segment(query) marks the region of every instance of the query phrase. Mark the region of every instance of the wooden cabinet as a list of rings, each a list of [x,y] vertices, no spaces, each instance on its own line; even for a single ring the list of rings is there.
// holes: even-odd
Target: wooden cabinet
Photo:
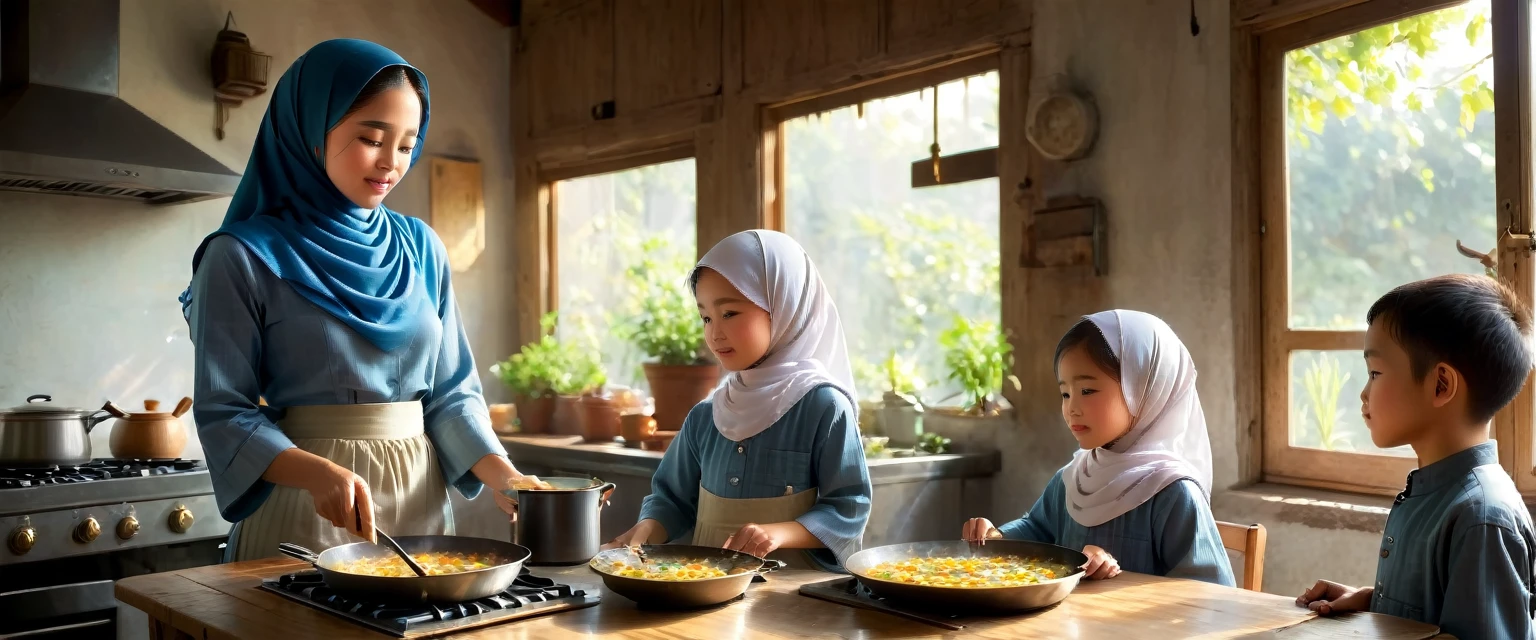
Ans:
[[[614,60],[614,0],[536,0],[526,3],[524,13],[526,26],[523,31],[523,55],[529,63],[518,67],[529,74],[529,104],[530,124],[534,135],[593,121],[593,107],[613,98]]]
[[[535,137],[572,128],[606,117],[627,116],[718,92],[720,85],[721,0],[529,0],[524,7],[520,56],[527,62],[518,67],[528,74],[529,125]],[[603,104],[612,102],[612,112],[602,114]]]
[[[616,70],[614,95],[619,113],[636,113],[718,93],[721,85],[721,61],[722,13],[720,0],[621,0],[615,4],[615,24],[620,26],[615,32]]]
[[[882,48],[880,40],[882,0],[742,0],[742,83],[747,87],[778,86],[798,76],[819,71],[838,64],[856,63],[879,56]]]
[[[975,40],[979,36],[1012,32],[1028,28],[1030,8],[1025,0],[887,0],[887,50],[891,53],[920,53],[933,51]]]

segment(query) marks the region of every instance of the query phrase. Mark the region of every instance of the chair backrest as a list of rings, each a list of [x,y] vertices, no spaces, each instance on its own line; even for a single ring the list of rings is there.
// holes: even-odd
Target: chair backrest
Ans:
[[[1239,584],[1245,590],[1260,591],[1262,587],[1264,557],[1267,540],[1267,531],[1261,524],[1244,525],[1218,521],[1217,524],[1224,548],[1243,554],[1244,563],[1243,572]]]

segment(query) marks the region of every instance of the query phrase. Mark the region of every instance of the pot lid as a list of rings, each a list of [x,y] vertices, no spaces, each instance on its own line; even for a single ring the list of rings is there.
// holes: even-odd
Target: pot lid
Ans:
[[[46,394],[36,394],[27,398],[27,403],[1,411],[0,416],[7,415],[17,415],[30,418],[57,417],[82,417],[97,414],[101,410],[91,410],[68,407],[53,404],[52,397]]]

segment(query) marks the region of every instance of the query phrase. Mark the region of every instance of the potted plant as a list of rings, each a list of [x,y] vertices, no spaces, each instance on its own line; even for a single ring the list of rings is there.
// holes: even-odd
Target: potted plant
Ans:
[[[555,394],[555,405],[552,429],[554,433],[562,435],[584,435],[584,428],[580,403],[583,396],[599,390],[606,382],[606,373],[603,367],[597,341],[588,324],[582,318],[576,317],[572,329],[579,339],[557,340],[555,351],[559,371],[550,385]]]
[[[512,394],[517,414],[516,419],[522,433],[531,434],[544,434],[549,432],[550,424],[555,408],[554,382],[561,376],[560,346],[553,334],[556,314],[550,313],[540,319],[543,335],[538,342],[523,346],[519,353],[511,355],[507,360],[492,366],[491,371],[498,376]]]
[[[653,361],[642,364],[653,401],[657,430],[678,431],[691,408],[706,398],[718,383],[720,376],[719,366],[704,359],[704,334],[695,303],[682,283],[688,271],[688,263],[667,250],[665,239],[650,239],[641,245],[646,258],[626,270],[626,277],[637,298],[638,310],[621,329],[622,335]]]
[[[1011,382],[1017,390],[1020,382],[1010,373],[1013,363],[1012,346],[994,322],[976,322],[957,316],[952,327],[941,334],[938,341],[945,351],[945,363],[952,381],[960,386],[961,406],[930,408],[924,417],[925,431],[934,432],[952,439],[956,450],[991,448],[994,437],[994,427],[1001,428],[1013,424],[1011,409],[1001,395],[1005,382]]]
[[[888,445],[897,448],[914,448],[918,443],[918,437],[922,432],[921,420],[923,408],[917,394],[923,384],[912,361],[903,359],[893,350],[881,367],[886,383],[886,389],[880,409],[880,420],[883,432],[889,438]]]
[[[588,442],[612,442],[620,433],[620,409],[618,401],[606,389],[607,379],[605,369],[596,355],[579,357],[573,372],[583,387],[579,406],[581,431],[584,440]]]

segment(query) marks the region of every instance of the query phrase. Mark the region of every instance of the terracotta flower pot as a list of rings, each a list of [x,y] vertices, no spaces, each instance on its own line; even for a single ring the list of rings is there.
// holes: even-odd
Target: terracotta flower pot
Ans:
[[[516,417],[522,434],[546,434],[550,432],[550,426],[555,408],[555,398],[551,395],[546,395],[536,398],[530,398],[519,395],[514,398]]]
[[[651,393],[655,400],[654,416],[658,429],[675,431],[681,429],[684,420],[693,406],[706,399],[717,385],[720,378],[720,367],[714,364],[688,365],[666,365],[646,363],[644,369]]]
[[[550,433],[558,435],[582,435],[582,428],[580,404],[580,396],[559,395],[555,398],[553,417],[550,427]]]
[[[952,439],[951,450],[955,452],[984,452],[994,449],[997,437],[1000,432],[1016,428],[1014,415],[1011,408],[997,415],[974,416],[966,414],[958,409],[951,407],[928,408],[924,413],[922,420],[922,432],[933,432]]]
[[[610,442],[620,435],[620,419],[619,408],[614,399],[591,395],[580,398],[580,410],[583,439],[587,442]]]

